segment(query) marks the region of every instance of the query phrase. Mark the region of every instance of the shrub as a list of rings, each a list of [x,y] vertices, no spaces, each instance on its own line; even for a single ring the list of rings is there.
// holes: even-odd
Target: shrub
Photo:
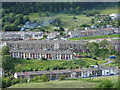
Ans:
[[[27,79],[26,79],[22,77],[20,77],[19,80],[20,83],[27,83]]]
[[[30,79],[31,82],[39,81],[41,78],[41,76],[35,76],[35,77]]]
[[[108,89],[113,87],[114,85],[115,84],[108,80],[104,80],[99,83],[101,84],[99,84],[94,88],[108,88]]]
[[[47,58],[42,57],[41,59],[43,60],[47,60]]]
[[[73,19],[77,19],[74,15]]]
[[[113,87],[114,88],[118,88],[118,90],[120,90],[120,84],[119,86],[120,81],[119,81],[115,83]]]
[[[2,78],[2,88],[5,88],[11,86],[12,83],[10,78],[8,77],[4,77],[6,78]]]
[[[60,75],[59,80],[64,80],[65,78],[65,76],[64,75]]]
[[[46,82],[50,80],[46,74],[45,74],[41,76],[41,81]]]
[[[15,77],[12,81],[12,85],[14,85],[18,83],[19,83],[21,82],[17,79]]]
[[[26,58],[26,60],[32,60],[30,58]]]

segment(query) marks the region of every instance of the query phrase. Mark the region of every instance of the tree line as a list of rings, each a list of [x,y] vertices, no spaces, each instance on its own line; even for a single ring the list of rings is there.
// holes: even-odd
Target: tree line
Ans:
[[[103,2],[46,2],[48,3],[44,2],[3,2],[3,9],[5,9],[5,13],[9,13],[14,12],[12,13],[20,14],[22,13],[26,15],[26,14],[31,13],[36,13],[40,11],[45,12],[47,11],[55,13],[66,12],[70,11],[72,13],[79,13],[79,11],[87,10],[96,8],[101,9],[101,8],[110,7],[114,5],[117,5],[117,3]]]

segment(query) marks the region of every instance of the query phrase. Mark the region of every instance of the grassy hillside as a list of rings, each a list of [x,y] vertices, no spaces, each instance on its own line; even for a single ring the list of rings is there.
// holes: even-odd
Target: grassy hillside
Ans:
[[[115,7],[107,8],[100,10],[100,14],[104,15],[108,15],[112,13],[118,13],[118,7],[116,5]]]
[[[72,28],[80,27],[81,24],[90,24],[91,18],[92,17],[87,17],[84,15],[75,15],[77,19],[73,19],[74,15],[64,14],[56,14],[55,16],[45,17],[47,16],[39,17],[38,13],[31,13],[30,15],[29,13],[30,20],[33,21],[35,20],[38,21],[44,20],[52,18],[59,18],[57,17],[61,18],[61,20],[64,28],[65,27],[73,29]],[[50,25],[49,25],[46,27],[50,27]]]
[[[53,81],[55,82],[51,82],[39,83],[27,83],[19,84],[9,87],[12,88],[28,88],[26,87],[33,88],[93,88],[94,85],[96,85],[96,83],[87,82],[83,81]]]
[[[74,15],[63,14],[59,14],[58,17],[60,17],[62,22],[63,22],[63,26],[66,27],[73,29],[71,28],[78,28],[76,27],[80,28],[80,25],[85,24],[91,24],[90,21],[91,21],[91,17],[87,17],[84,15],[75,15],[77,19],[73,19]]]
[[[16,66],[16,70],[20,71],[23,70],[31,70],[32,68],[32,70],[36,69],[41,70],[47,70],[47,69],[51,70],[60,68],[61,69],[75,68],[80,65],[81,62],[85,62],[84,66],[83,64],[84,67],[88,66],[92,64],[93,65],[94,63],[95,65],[97,61],[99,65],[100,64],[105,62],[107,61],[101,60],[96,60],[88,58],[82,58],[84,59],[74,60],[75,61],[67,60],[51,60],[47,61],[36,59],[28,60],[24,60],[26,59],[21,60],[22,62],[17,64]]]
[[[39,83],[41,82],[35,83],[27,83],[19,84],[9,87],[12,88],[94,88],[98,83],[99,85],[100,81],[105,80],[109,80],[113,82],[114,84],[114,82],[118,82],[118,76],[112,76],[106,77],[106,76],[104,77],[100,78],[102,77],[92,78],[94,79],[87,78],[75,79],[60,81],[54,81],[48,82],[42,83],[44,82]]]
[[[93,36],[81,37],[73,38],[69,38],[69,40],[82,40],[91,39],[95,39],[106,38],[119,37],[120,37],[120,35],[116,34],[112,34],[114,35],[105,35]]]
[[[78,15],[76,15],[70,14],[72,15],[68,14],[62,14],[64,13],[59,14],[55,14],[54,16],[47,17],[45,16],[39,17],[38,13],[32,13],[27,16],[29,16],[31,21],[37,20],[36,21],[46,20],[52,18],[56,18],[57,17],[61,18],[61,19],[63,26],[63,27],[68,28],[72,29],[71,30],[75,28],[80,28],[80,25],[84,24],[88,24],[91,25],[91,23],[90,22],[92,17],[85,17],[87,16],[82,14]],[[113,6],[115,7],[111,7],[97,10],[99,11],[101,15],[108,15],[112,13],[118,13],[118,7],[117,6]],[[53,25],[48,25],[47,27],[50,27],[50,31],[52,26]],[[73,18],[75,15],[77,19],[73,19]]]

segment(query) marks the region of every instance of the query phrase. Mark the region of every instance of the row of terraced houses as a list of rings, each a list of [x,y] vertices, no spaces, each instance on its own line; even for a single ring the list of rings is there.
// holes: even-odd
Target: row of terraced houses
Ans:
[[[87,50],[87,43],[85,42],[76,41],[60,40],[33,40],[31,41],[8,41],[7,44],[8,48],[9,46],[10,51],[9,51],[11,56],[14,58],[27,58],[34,59],[32,58],[39,59],[40,59],[44,57],[44,58],[51,59],[66,59],[64,60],[68,59],[69,60],[73,58],[73,52],[86,52]]]
[[[60,70],[46,71],[37,71],[23,72],[16,72],[14,75],[15,78],[17,78],[21,77],[29,79],[35,77],[36,76],[40,76],[44,74],[45,74],[51,79],[49,80],[53,80],[58,79],[61,75],[65,75],[64,76],[66,79],[71,78],[78,78],[89,77],[102,76],[109,75],[113,75],[118,74],[118,68],[116,67],[89,67],[91,68],[86,68],[74,69]]]

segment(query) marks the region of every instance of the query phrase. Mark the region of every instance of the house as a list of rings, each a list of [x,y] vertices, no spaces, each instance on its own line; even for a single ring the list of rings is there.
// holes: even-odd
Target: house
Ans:
[[[108,16],[111,17],[112,20],[119,20],[120,18],[120,14],[113,13]]]
[[[89,77],[100,76],[109,75],[118,74],[118,68],[116,67],[95,67],[93,68],[87,68],[73,69],[59,70],[45,71],[37,71],[23,72],[16,72],[14,75],[15,78],[17,78],[21,77],[29,79],[35,77],[36,76],[40,76],[45,74],[51,79],[49,80],[53,80],[57,79],[62,75],[66,76],[65,77],[65,79],[72,78],[82,78]]]

